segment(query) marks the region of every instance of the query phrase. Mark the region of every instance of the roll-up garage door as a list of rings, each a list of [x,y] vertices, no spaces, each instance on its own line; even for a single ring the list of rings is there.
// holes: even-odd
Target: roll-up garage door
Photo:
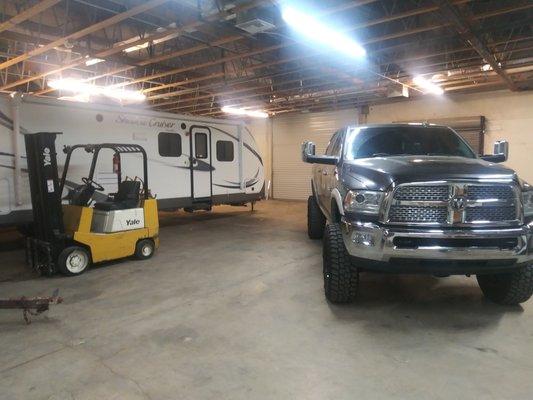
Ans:
[[[307,199],[311,191],[310,182],[312,165],[301,162],[301,144],[305,141],[313,141],[316,145],[316,154],[323,154],[332,135],[342,127],[355,124],[357,117],[357,110],[344,110],[335,112],[292,114],[284,116],[276,116],[273,121],[273,197],[279,199]]]
[[[484,140],[485,120],[485,116],[473,116],[471,117],[441,118],[437,119],[416,120],[404,121],[396,121],[401,123],[412,122],[416,122],[420,123],[425,122],[432,124],[444,125],[449,126],[458,132],[470,145],[479,155],[483,154]]]

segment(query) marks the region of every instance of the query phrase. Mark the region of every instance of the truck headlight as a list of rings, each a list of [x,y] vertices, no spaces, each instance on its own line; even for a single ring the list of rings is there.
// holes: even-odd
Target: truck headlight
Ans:
[[[384,194],[383,192],[372,191],[362,190],[351,190],[347,192],[344,201],[344,207],[345,211],[352,212],[357,212],[367,214],[372,214],[377,215],[380,209]]]
[[[533,190],[529,190],[529,191],[522,192],[522,198],[524,214],[525,217],[529,217],[533,216]]]

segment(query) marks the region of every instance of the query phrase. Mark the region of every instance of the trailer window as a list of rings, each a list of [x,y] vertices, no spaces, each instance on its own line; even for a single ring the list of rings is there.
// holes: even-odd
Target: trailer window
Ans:
[[[217,160],[220,161],[226,162],[230,162],[234,160],[234,147],[233,142],[229,141],[225,141],[219,140],[221,141],[217,141],[216,146]]]
[[[178,157],[182,155],[182,148],[181,137],[179,134],[164,132],[158,133],[158,144],[159,154],[163,157]]]
[[[198,132],[196,133],[195,134],[195,158],[200,159],[204,159],[208,158],[208,148],[207,133]]]

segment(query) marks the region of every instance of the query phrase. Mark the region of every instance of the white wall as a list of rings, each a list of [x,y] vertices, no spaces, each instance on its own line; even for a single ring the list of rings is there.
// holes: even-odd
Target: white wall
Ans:
[[[304,113],[291,114],[273,118],[273,194],[274,198],[293,199],[306,199],[310,192],[310,183],[311,165],[301,162],[301,143],[307,140],[313,141],[316,145],[317,154],[323,153],[333,133],[340,128],[347,125],[352,125],[356,122],[357,114],[356,110],[344,110],[338,112]]]
[[[492,153],[492,143],[499,139],[507,139],[510,144],[510,158],[506,164],[517,171],[522,178],[533,183],[533,170],[529,159],[533,160],[533,92],[523,92],[497,91],[466,95],[447,95],[442,97],[426,96],[420,99],[370,107],[367,123],[383,123],[416,119],[450,118],[464,116],[485,116],[487,123],[485,139],[485,153]],[[357,109],[339,111],[303,114],[299,113],[277,116],[272,119],[273,129],[272,135],[273,139],[272,151],[269,147],[269,131],[262,124],[268,125],[268,121],[254,122],[251,129],[258,142],[263,155],[273,167],[273,193],[275,198],[294,199],[304,199],[310,194],[310,165],[302,163],[300,156],[300,146],[303,141],[310,140],[317,144],[317,154],[322,153],[331,135],[340,127],[355,123],[357,119]]]

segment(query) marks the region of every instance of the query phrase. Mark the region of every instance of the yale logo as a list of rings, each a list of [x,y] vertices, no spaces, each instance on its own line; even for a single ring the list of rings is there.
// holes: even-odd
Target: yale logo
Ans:
[[[45,147],[43,151],[43,158],[44,166],[50,166],[51,164],[51,160],[50,149],[47,147]]]
[[[130,219],[126,220],[126,222],[127,226],[131,226],[138,225],[140,224],[140,220],[138,219]]]

